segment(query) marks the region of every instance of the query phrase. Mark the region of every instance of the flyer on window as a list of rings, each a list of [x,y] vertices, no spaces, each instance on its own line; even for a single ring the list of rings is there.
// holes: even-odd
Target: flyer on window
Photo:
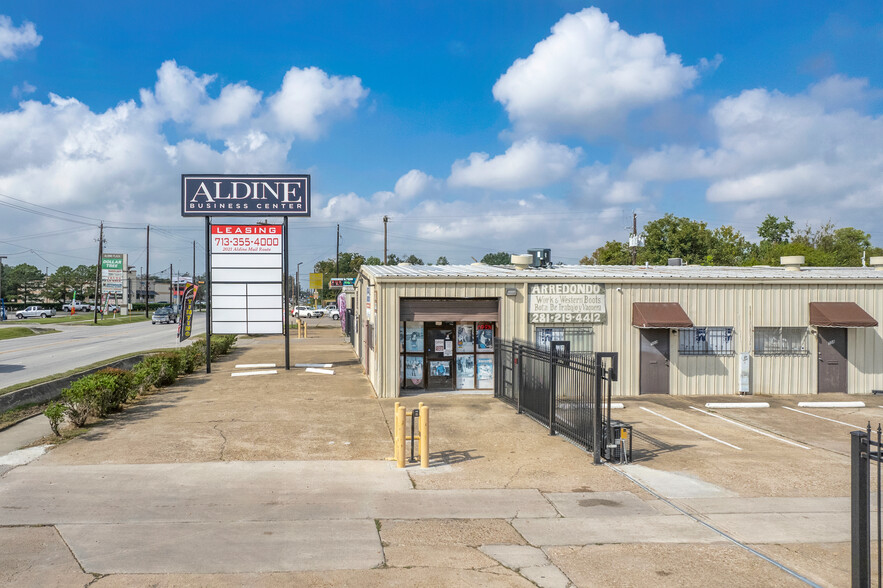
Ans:
[[[473,389],[475,386],[475,369],[474,356],[470,355],[457,356],[456,366],[457,380],[457,389]]]
[[[494,370],[493,357],[488,356],[484,357],[479,356],[476,360],[478,377],[478,388],[493,388],[494,384]]]
[[[476,348],[480,352],[484,352],[493,351],[493,343],[494,339],[493,328],[493,323],[478,323],[476,340],[477,344]]]
[[[405,371],[406,385],[421,386],[423,381],[423,358],[419,357],[407,356],[405,359]]]
[[[474,351],[474,330],[473,323],[461,323],[457,325],[457,334],[456,338],[457,342],[457,353],[470,352]]]
[[[405,328],[405,342],[406,352],[422,353],[424,341],[423,336],[423,322],[407,322]]]

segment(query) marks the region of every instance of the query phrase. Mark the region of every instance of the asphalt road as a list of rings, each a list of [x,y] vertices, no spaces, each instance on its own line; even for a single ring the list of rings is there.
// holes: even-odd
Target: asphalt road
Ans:
[[[108,327],[66,325],[61,323],[56,325],[39,325],[57,329],[62,332],[0,341],[0,389],[13,385],[64,372],[125,354],[159,348],[172,348],[176,346],[177,324],[152,324],[147,321]],[[197,313],[194,317],[193,335],[205,332],[205,314]],[[7,321],[4,326],[22,326],[26,321]]]

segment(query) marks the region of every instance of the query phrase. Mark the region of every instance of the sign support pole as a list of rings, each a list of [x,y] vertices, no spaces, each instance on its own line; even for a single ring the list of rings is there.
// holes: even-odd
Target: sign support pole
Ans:
[[[206,303],[205,331],[206,337],[206,347],[205,351],[206,363],[206,373],[211,373],[211,307],[212,309],[211,299],[211,218],[206,215],[205,220],[206,256],[206,291],[205,295]]]
[[[290,371],[290,328],[289,305],[290,288],[289,283],[289,250],[288,227],[288,216],[283,217],[283,303],[283,321],[285,341],[284,347],[285,357],[285,369]]]

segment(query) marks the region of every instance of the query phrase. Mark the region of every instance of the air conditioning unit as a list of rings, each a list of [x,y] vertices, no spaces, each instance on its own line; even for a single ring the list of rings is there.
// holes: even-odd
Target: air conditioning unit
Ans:
[[[551,258],[551,249],[545,248],[535,248],[533,249],[528,249],[528,253],[532,256],[533,260],[531,264],[532,267],[537,268],[549,267],[552,265]]]

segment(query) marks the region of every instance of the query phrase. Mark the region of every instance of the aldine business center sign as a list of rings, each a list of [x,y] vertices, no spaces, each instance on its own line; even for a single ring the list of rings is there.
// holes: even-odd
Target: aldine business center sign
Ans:
[[[182,178],[182,216],[311,216],[310,199],[310,175],[196,175],[184,174]]]

